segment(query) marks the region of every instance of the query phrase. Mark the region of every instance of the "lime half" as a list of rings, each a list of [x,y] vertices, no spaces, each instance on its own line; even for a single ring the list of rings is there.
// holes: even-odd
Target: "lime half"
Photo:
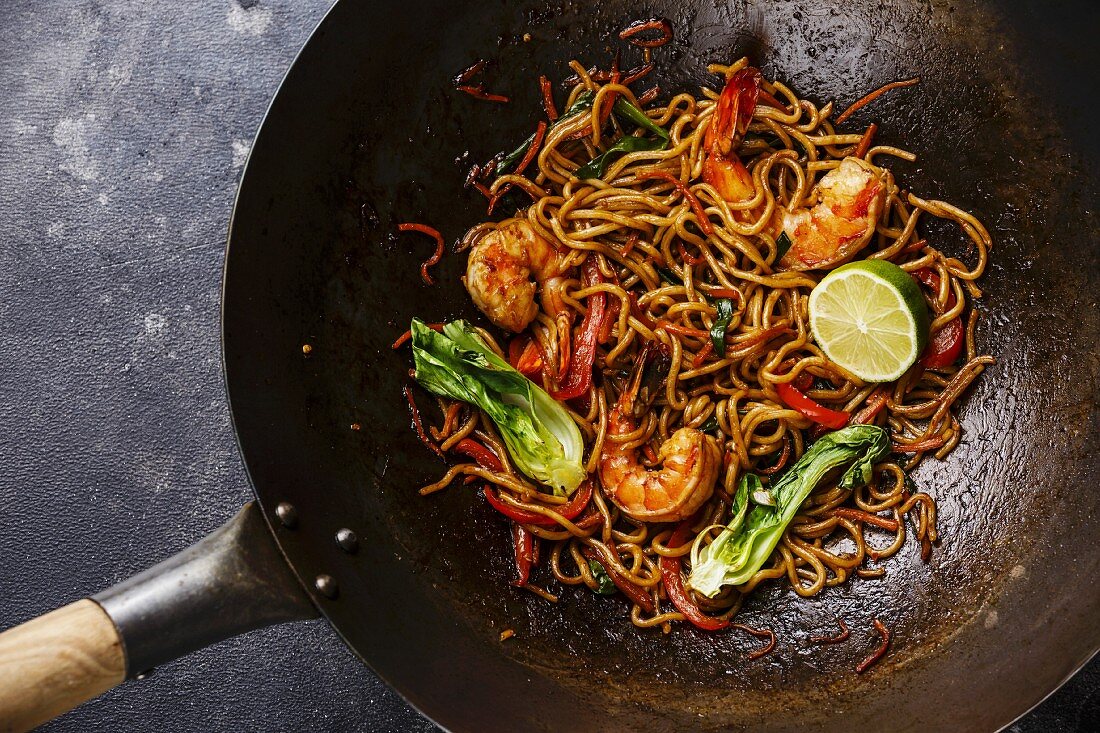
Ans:
[[[910,275],[894,264],[879,260],[862,260],[839,267],[826,276],[812,291],[809,298],[810,325],[815,341],[832,361],[868,382],[887,382],[900,378],[917,359],[927,343],[929,324],[927,308],[919,288]]]

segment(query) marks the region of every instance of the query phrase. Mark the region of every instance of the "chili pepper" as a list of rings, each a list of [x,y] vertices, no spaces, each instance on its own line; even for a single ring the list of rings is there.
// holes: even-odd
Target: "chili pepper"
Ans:
[[[790,383],[776,384],[776,390],[780,399],[789,407],[797,411],[812,421],[835,430],[842,428],[848,424],[850,415],[846,412],[829,409],[812,400]]]
[[[503,465],[497,456],[490,450],[481,444],[474,440],[469,438],[464,438],[451,448],[454,452],[465,455],[475,460],[478,464],[484,468],[495,471],[503,471]]]
[[[538,513],[525,510],[511,505],[503,501],[490,486],[485,486],[483,492],[488,503],[500,513],[519,523],[547,527],[556,527],[558,523],[551,518]],[[591,481],[584,481],[568,502],[555,509],[558,514],[571,521],[576,518],[587,508],[593,493],[593,486]]]
[[[603,330],[605,317],[607,313],[607,293],[600,292],[592,295],[587,299],[588,310],[582,324],[579,336],[575,339],[573,354],[569,371],[565,376],[559,389],[551,393],[554,398],[562,401],[579,397],[587,393],[592,383],[592,374],[600,335]],[[604,280],[593,256],[585,260],[583,268],[583,276],[584,286],[589,287]]]
[[[666,591],[673,605],[695,626],[705,631],[717,631],[728,627],[731,622],[727,620],[705,615],[685,588],[681,571],[681,559],[677,557],[660,556],[659,564]],[[678,525],[667,543],[669,547],[678,547],[683,545],[691,531],[691,521],[687,520]]]

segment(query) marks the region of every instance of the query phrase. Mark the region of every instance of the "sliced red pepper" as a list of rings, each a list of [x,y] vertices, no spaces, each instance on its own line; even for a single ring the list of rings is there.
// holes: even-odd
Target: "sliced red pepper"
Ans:
[[[955,318],[940,329],[933,335],[920,364],[928,368],[941,368],[949,366],[957,360],[962,349],[964,329],[960,318]]]
[[[481,466],[487,469],[495,471],[503,471],[503,465],[497,456],[487,448],[473,439],[465,438],[451,448],[452,451],[468,456],[473,459]]]
[[[956,361],[962,349],[964,330],[961,318],[955,318],[933,334],[921,360],[921,364],[928,368],[941,368],[949,366]],[[935,293],[939,292],[941,280],[938,274],[929,268],[921,268],[911,273],[913,277]],[[952,289],[948,294],[945,306],[949,312],[957,303],[956,295]]]
[[[533,535],[525,528],[521,524],[513,523],[511,529],[517,574],[517,580],[511,584],[520,588],[528,583],[531,569],[535,562],[536,554],[536,541]]]
[[[540,373],[542,366],[542,358],[537,344],[529,337],[523,335],[513,338],[509,345],[509,364],[526,377],[532,379]]]
[[[575,340],[569,372],[562,381],[559,389],[551,394],[554,398],[564,401],[578,397],[587,393],[592,383],[592,374],[600,335],[604,326],[604,320],[608,312],[607,305],[607,293],[600,292],[589,296],[587,300],[587,311],[579,334]],[[583,268],[583,284],[588,287],[604,281],[594,258],[590,256],[585,262]]]
[[[658,170],[643,172],[636,175],[637,180],[645,180],[658,179],[672,184],[687,202],[697,217],[698,225],[704,235],[709,236],[713,235],[713,225],[707,216],[699,200],[683,181],[667,172]]]
[[[557,522],[547,516],[515,507],[501,500],[494,489],[486,485],[483,493],[489,504],[502,514],[519,523],[548,527],[557,527]],[[591,481],[584,481],[573,495],[568,502],[555,509],[558,514],[571,521],[579,516],[587,507],[593,494],[593,486]]]
[[[681,558],[675,557],[661,556],[659,563],[666,592],[674,607],[697,627],[707,631],[717,631],[728,627],[731,623],[727,620],[706,615],[696,603],[685,588],[681,571]],[[685,543],[691,531],[691,519],[679,524],[668,541],[668,547],[679,547]]]
[[[850,417],[849,413],[830,409],[823,406],[808,397],[790,383],[784,383],[776,385],[776,390],[781,400],[789,407],[799,412],[810,420],[835,430],[842,428],[847,425]]]
[[[583,557],[600,561],[609,577],[618,589],[634,603],[650,614],[655,613],[655,606],[653,601],[646,591],[631,582],[620,574],[610,562],[591,546],[587,546],[582,549]]]

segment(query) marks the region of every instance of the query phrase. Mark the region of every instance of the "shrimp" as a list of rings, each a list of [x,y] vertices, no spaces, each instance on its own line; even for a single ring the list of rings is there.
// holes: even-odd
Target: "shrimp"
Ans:
[[[565,258],[551,243],[537,233],[526,219],[513,218],[501,222],[475,245],[469,253],[464,283],[474,303],[494,324],[517,333],[522,332],[538,314],[539,307],[535,300],[537,286],[543,290],[543,306],[552,317],[565,308],[555,295],[564,281]]]
[[[849,260],[868,243],[874,232],[884,204],[889,182],[889,173],[857,157],[846,157],[839,166],[825,174],[817,184],[806,205],[793,209],[780,208],[781,229],[791,241],[790,247],[779,263],[782,268],[790,270],[810,270],[831,267]]]
[[[721,467],[721,450],[714,438],[694,428],[680,428],[659,448],[658,455],[659,469],[650,470],[640,463],[636,448],[624,448],[626,444],[605,439],[598,466],[598,476],[609,498],[629,516],[642,521],[669,522],[688,519],[712,496]],[[608,438],[629,434],[638,427],[633,416],[634,400],[648,359],[645,350],[636,362],[630,386],[624,392],[609,415]]]
[[[752,67],[746,67],[733,74],[728,80],[716,104],[712,119],[706,130],[704,139],[705,155],[702,170],[703,181],[710,185],[727,201],[735,203],[752,199],[756,193],[751,175],[737,155],[736,150],[748,129],[757,104],[762,77],[759,71]]]

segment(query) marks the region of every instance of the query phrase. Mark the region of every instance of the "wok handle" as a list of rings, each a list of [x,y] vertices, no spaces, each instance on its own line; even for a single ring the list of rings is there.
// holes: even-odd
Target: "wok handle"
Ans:
[[[7,732],[29,730],[121,683],[125,677],[125,660],[121,639],[112,621],[99,605],[88,598],[65,606],[0,634],[0,730]]]
[[[0,634],[0,733],[25,731],[69,710],[115,686],[157,666],[208,645],[263,626],[318,616],[315,608],[279,550],[257,505],[249,503],[231,520],[203,540],[154,567],[91,598],[78,601]]]

